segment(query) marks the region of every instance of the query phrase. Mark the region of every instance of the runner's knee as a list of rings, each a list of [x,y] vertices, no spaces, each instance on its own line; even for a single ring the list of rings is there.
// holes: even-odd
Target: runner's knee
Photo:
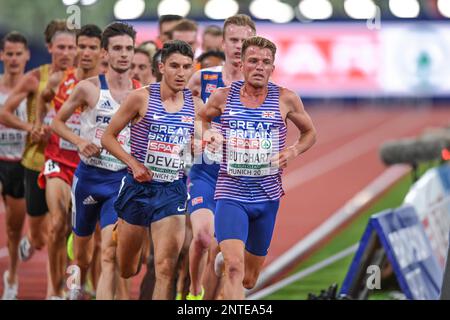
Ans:
[[[203,230],[199,232],[194,239],[195,242],[197,246],[198,246],[203,250],[207,250],[211,244],[211,235],[206,231]]]
[[[175,270],[177,262],[177,259],[171,258],[163,258],[161,259],[155,259],[155,268],[156,278],[165,279],[173,279],[175,275]]]
[[[240,257],[229,257],[225,259],[225,271],[226,273],[232,281],[235,280],[243,281],[244,275],[244,259]]]

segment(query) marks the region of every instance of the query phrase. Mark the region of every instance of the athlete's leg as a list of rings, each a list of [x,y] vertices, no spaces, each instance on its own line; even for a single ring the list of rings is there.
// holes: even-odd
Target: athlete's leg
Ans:
[[[149,240],[149,251],[148,249],[149,254],[146,263],[146,273],[141,283],[140,290],[139,300],[151,300],[153,295],[154,287],[156,279],[155,278],[154,257],[154,253],[153,244],[151,239],[151,235],[150,230],[148,234]]]
[[[226,300],[241,300],[245,298],[243,283],[245,272],[244,244],[241,240],[233,239],[225,240],[220,242],[220,248],[224,258],[225,269],[224,276],[223,298]]]
[[[101,230],[99,226],[99,224],[97,224],[94,236],[94,243],[93,256],[90,265],[89,273],[90,273],[91,280],[94,291],[96,291],[101,271]]]
[[[181,251],[178,259],[175,277],[176,275],[176,299],[181,300],[186,299],[188,294],[191,281],[189,273],[189,251],[193,236],[192,231],[192,227],[190,221],[189,216],[186,215],[186,220],[185,237]]]
[[[171,299],[173,295],[173,286],[178,258],[185,238],[185,221],[186,219],[184,215],[173,215],[162,219],[151,224],[151,231],[154,248],[156,281],[153,296],[153,300]]]
[[[116,288],[116,275],[115,271],[116,255],[116,245],[112,238],[112,232],[115,225],[108,225],[102,229],[101,234],[101,272],[96,294],[96,300],[113,300]]]
[[[210,209],[203,208],[196,211],[190,215],[190,221],[191,219],[193,238],[189,250],[189,268],[191,281],[190,292],[193,295],[197,295],[201,293],[202,289],[202,282],[207,260],[207,254],[212,241],[214,230],[214,216]]]
[[[224,260],[223,291],[223,299],[244,299],[244,290],[243,283],[245,272],[245,258],[244,251],[247,240],[249,229],[249,216],[245,204],[236,201],[226,200],[218,200],[215,215],[215,231]]]
[[[69,210],[71,199],[71,188],[66,182],[59,178],[55,177],[53,178],[48,178],[46,184],[46,194],[47,204],[50,212],[48,246],[48,255],[50,266],[50,272],[52,287],[52,291],[51,295],[57,296],[61,296],[63,287],[65,271],[65,263],[66,251],[65,253],[66,235],[68,232],[67,217],[69,214]]]
[[[74,233],[74,262],[80,269],[81,274],[80,275],[80,285],[82,290],[86,282],[89,267],[91,263],[93,255],[94,245],[94,241],[92,235],[84,236],[79,236]]]
[[[48,241],[48,219],[49,219],[47,214],[40,216],[29,216],[28,223],[29,229],[28,233],[30,242],[33,248],[39,250],[43,248]]]
[[[7,241],[7,246],[9,255],[8,280],[7,278],[8,283],[12,286],[18,284],[17,277],[18,255],[18,249],[20,240],[25,218],[25,201],[23,197],[18,199],[7,195],[4,198],[5,202]]]
[[[125,279],[121,277],[117,268],[116,272],[117,286],[115,298],[117,300],[130,300],[130,298],[131,278]]]
[[[252,289],[255,285],[257,281],[265,260],[265,256],[261,256],[255,255],[247,251],[245,251],[245,275],[244,279],[243,284],[246,289]]]
[[[143,240],[147,231],[145,227],[133,225],[128,223],[122,219],[119,218],[119,223],[117,231],[118,232],[117,251],[117,257],[120,274],[122,278],[129,278],[133,276],[138,272],[140,260]],[[167,234],[163,236],[167,238]]]
[[[220,289],[220,278],[216,275],[215,268],[215,259],[220,250],[219,246],[216,239],[212,236],[212,240],[208,254],[208,257],[204,273],[203,281],[203,285],[205,290],[205,294],[204,299],[207,300],[214,300],[218,297]]]
[[[39,174],[39,172],[24,168],[24,177],[25,195],[27,211],[29,217],[28,222],[29,229],[28,236],[25,236],[21,241],[21,259],[28,260],[31,256],[33,249],[41,249],[48,243],[48,222],[49,218],[47,214],[48,210],[46,201],[45,190],[40,189],[37,182]],[[30,247],[27,251],[22,249],[26,247]]]
[[[251,205],[251,214],[252,218],[249,223],[248,234],[245,249],[246,247],[245,258],[245,270],[244,287],[250,289],[254,287],[257,281],[265,260],[271,241],[275,224],[277,212],[279,207],[279,201],[269,201]]]

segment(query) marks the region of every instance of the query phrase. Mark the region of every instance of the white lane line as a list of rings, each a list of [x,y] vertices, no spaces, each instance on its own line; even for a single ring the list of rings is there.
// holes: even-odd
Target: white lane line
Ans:
[[[359,243],[357,243],[318,263],[312,266],[298,272],[278,282],[251,295],[246,298],[248,300],[259,300],[281,289],[314,273],[354,253],[358,250]]]

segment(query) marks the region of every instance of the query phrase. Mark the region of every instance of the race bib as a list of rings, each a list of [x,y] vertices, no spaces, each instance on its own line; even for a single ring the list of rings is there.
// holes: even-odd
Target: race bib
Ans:
[[[234,176],[258,177],[270,175],[272,172],[270,160],[272,156],[272,149],[273,147],[271,139],[266,139],[256,138],[252,139],[248,138],[241,138],[233,137],[227,140],[227,174]]]
[[[82,158],[83,162],[87,164],[112,171],[118,171],[126,168],[126,165],[106,150],[107,149],[102,148],[99,157]],[[120,143],[127,153],[130,153],[129,148],[129,129],[128,127],[121,131],[121,132],[117,138]],[[94,137],[92,142],[98,146],[101,146],[101,138],[105,130],[105,127],[100,127],[95,129]]]
[[[44,171],[44,175],[49,175],[54,173],[58,173],[60,172],[60,168],[58,163],[53,161],[54,160],[48,160],[45,162]]]
[[[150,140],[148,144],[144,165],[153,172],[153,180],[164,182],[172,182],[178,179],[180,170],[184,168],[184,162],[182,159],[183,147],[178,144],[169,143]]]

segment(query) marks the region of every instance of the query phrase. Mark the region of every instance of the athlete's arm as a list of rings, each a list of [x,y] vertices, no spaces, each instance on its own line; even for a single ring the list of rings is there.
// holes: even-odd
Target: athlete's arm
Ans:
[[[101,139],[102,146],[117,158],[129,166],[133,173],[134,179],[140,182],[146,182],[152,180],[152,174],[150,170],[123,149],[117,139],[117,137],[122,130],[132,121],[137,122],[144,117],[147,109],[148,93],[148,88],[141,88],[130,93],[121,105],[117,112],[115,113],[110,122]]]
[[[87,80],[84,80],[77,84],[69,98],[62,106],[53,120],[51,126],[52,130],[61,137],[66,140],[77,146],[78,149],[81,154],[86,157],[91,157],[100,153],[100,148],[91,142],[83,139],[72,131],[65,123],[75,111],[79,107],[86,107],[90,105],[86,98],[90,95],[95,95],[96,88],[92,83]]]
[[[223,138],[221,134],[215,130],[211,130],[211,123],[214,118],[219,116],[222,114],[225,107],[227,97],[230,89],[229,87],[216,89],[210,96],[205,106],[199,110],[198,115],[199,119],[202,123],[203,141],[207,143],[208,148],[211,152],[215,152],[215,150],[219,150],[223,142]]]
[[[39,83],[36,77],[36,69],[26,74],[13,89],[0,112],[0,123],[8,127],[29,132],[31,132],[33,128],[33,124],[22,120],[15,114],[15,110],[19,107],[20,103],[25,99],[31,94],[37,91]]]
[[[202,139],[203,135],[202,132],[203,128],[202,121],[199,115],[200,110],[204,108],[204,104],[202,100],[201,99],[197,97],[193,97],[195,109],[195,113],[194,132],[194,139],[192,147],[193,152],[194,156],[202,153]]]
[[[54,97],[56,89],[58,85],[61,81],[64,73],[60,71],[51,75],[44,90],[37,96],[36,105],[36,115],[34,127],[31,133],[31,137],[33,141],[39,141],[43,139],[48,134],[50,130],[47,126],[43,126],[43,121],[48,111],[48,103],[50,103]]]
[[[287,118],[297,127],[300,132],[300,137],[292,146],[288,147],[272,158],[272,164],[281,168],[285,168],[290,160],[291,160],[308,150],[316,141],[316,130],[310,117],[305,110],[302,102],[298,95],[292,91],[284,88],[280,88],[280,110],[285,122]]]
[[[201,94],[201,70],[197,70],[190,79],[187,85],[187,88],[191,90],[193,95],[194,96],[199,97]]]

